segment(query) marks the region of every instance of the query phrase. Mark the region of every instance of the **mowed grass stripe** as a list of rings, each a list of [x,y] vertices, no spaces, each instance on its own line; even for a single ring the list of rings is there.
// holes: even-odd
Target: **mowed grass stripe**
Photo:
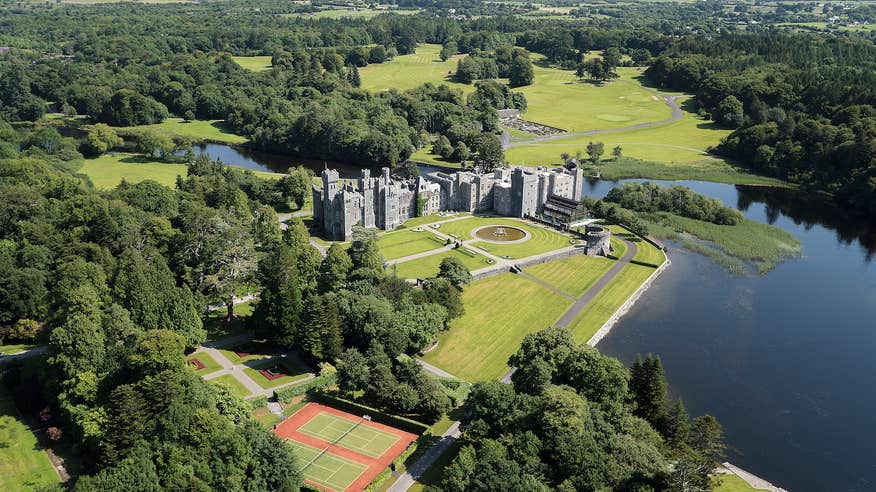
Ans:
[[[633,264],[628,264],[621,270],[619,274],[608,283],[590,302],[572,322],[569,327],[578,343],[586,343],[599,329],[642,284],[654,272],[655,268]]]
[[[605,258],[580,255],[525,268],[525,273],[544,281],[565,293],[575,297],[580,297],[614,265],[615,261]]]
[[[366,426],[326,412],[321,412],[296,430],[297,431],[332,443],[340,438],[336,445],[376,458],[380,457],[399,440],[399,436]]]
[[[300,466],[304,466],[319,455],[319,457],[302,471],[305,479],[339,492],[343,491],[353,483],[361,474],[367,470],[366,466],[327,452],[320,455],[323,450],[288,439],[286,443],[292,447]]]
[[[466,312],[462,317],[454,321],[450,329],[440,334],[438,347],[424,356],[424,360],[461,378],[472,382],[499,378],[508,368],[507,360],[519,347],[525,335],[541,330],[552,325],[571,306],[572,301],[531,280],[509,273],[474,282],[464,290],[463,299]]]
[[[385,259],[390,260],[424,252],[439,248],[444,245],[444,240],[433,234],[427,231],[418,232],[410,230],[402,230],[404,231],[393,232],[380,236],[377,243],[381,253]]]
[[[441,262],[444,258],[453,257],[461,261],[468,269],[472,271],[490,266],[485,256],[478,254],[471,249],[472,253],[468,253],[464,250],[470,248],[455,249],[417,259],[395,264],[388,269],[390,273],[395,272],[397,277],[410,279],[434,277],[437,273]]]

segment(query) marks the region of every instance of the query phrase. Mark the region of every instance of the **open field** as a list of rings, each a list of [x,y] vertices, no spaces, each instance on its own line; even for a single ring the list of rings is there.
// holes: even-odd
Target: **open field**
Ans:
[[[271,61],[273,56],[235,56],[231,58],[243,68],[252,71],[264,71],[272,69]]]
[[[522,258],[571,246],[570,238],[547,228],[534,225],[523,221],[506,218],[480,217],[473,217],[442,224],[438,230],[445,234],[454,235],[463,240],[477,239],[470,232],[476,228],[491,225],[504,225],[523,229],[531,234],[531,238],[525,242],[513,244],[501,244],[478,241],[470,243],[470,247],[481,249],[497,256],[507,256],[513,258]]]
[[[571,323],[568,327],[575,337],[576,342],[583,343],[590,339],[593,335],[641,285],[655,270],[654,268],[633,264],[628,264],[590,302]]]
[[[787,187],[788,183],[775,178],[751,174],[743,168],[737,167],[722,159],[708,156],[698,160],[687,162],[669,162],[665,163],[626,157],[613,161],[602,161],[597,168],[589,164],[585,166],[585,172],[590,173],[599,172],[602,178],[612,180],[631,178],[641,178],[667,180],[692,180],[711,181],[732,184],[742,184]]]
[[[429,144],[413,153],[410,158],[410,160],[443,167],[457,169],[461,169],[460,163],[446,159],[439,155],[432,152],[432,145]]]
[[[419,232],[408,229],[407,230],[395,231],[379,236],[377,243],[381,253],[385,259],[390,260],[428,251],[442,247],[445,243],[444,240],[428,231],[428,229]]]
[[[273,432],[293,447],[306,482],[336,492],[348,490],[362,490],[414,441],[418,436],[389,426],[363,419],[362,415],[356,415],[315,403],[308,403],[278,425]]]
[[[208,381],[212,384],[223,386],[230,390],[232,394],[242,399],[250,395],[250,391],[231,374],[226,374],[210,380]]]
[[[472,249],[465,247],[458,249],[454,249],[421,258],[400,263],[388,267],[388,272],[395,272],[398,277],[410,279],[419,278],[428,278],[436,275],[441,261],[445,258],[450,257],[454,257],[458,259],[471,271],[486,267],[490,265],[487,258],[477,253]],[[466,253],[468,249],[472,254]]]
[[[187,172],[187,166],[183,164],[162,162],[135,154],[120,152],[105,154],[95,158],[84,159],[82,167],[77,171],[88,176],[96,188],[103,189],[113,189],[124,179],[131,184],[150,179],[171,188],[175,187],[176,176],[185,176]],[[263,178],[280,178],[280,174],[260,172],[254,173]]]
[[[473,85],[457,83],[449,78],[456,70],[458,61],[464,55],[456,55],[443,62],[438,57],[442,46],[433,44],[420,44],[414,54],[397,56],[393,60],[380,64],[372,64],[359,69],[361,80],[361,88],[377,92],[394,88],[401,91],[417,87],[427,82],[439,85],[443,83],[466,92],[471,92],[475,89]]]
[[[23,492],[45,487],[57,483],[59,479],[42,447],[38,443],[34,435],[23,421],[19,420],[18,415],[10,395],[0,386],[0,487],[5,492]]]
[[[533,55],[535,80],[532,85],[513,89],[526,95],[528,108],[523,117],[527,120],[573,132],[619,128],[642,123],[656,122],[669,119],[672,112],[661,98],[642,88],[622,80],[596,84],[583,80],[579,80],[573,71],[550,67],[538,62],[544,57]]]
[[[524,272],[549,284],[563,292],[574,297],[580,297],[614,265],[615,261],[605,258],[580,255],[525,268]]]
[[[525,335],[541,330],[553,324],[571,306],[572,302],[537,283],[514,274],[506,273],[474,282],[464,290],[463,299],[466,312],[461,318],[453,321],[450,329],[439,334],[439,347],[423,356],[423,360],[439,367],[458,377],[472,382],[499,378],[508,368],[507,360],[519,347]]]
[[[273,359],[250,367],[244,367],[244,373],[248,376],[261,387],[265,389],[269,389],[293,382],[301,380],[307,377],[307,370],[290,360],[277,359]],[[270,379],[259,371],[262,370],[276,368],[286,374],[274,379]]]
[[[211,356],[205,352],[201,352],[196,354],[193,354],[186,359],[197,375],[202,376],[210,374],[221,369],[223,367]],[[199,369],[197,365],[194,361],[196,359],[203,367]]]
[[[231,132],[229,128],[225,125],[223,120],[195,120],[187,122],[181,118],[170,118],[159,124],[117,128],[120,132],[131,131],[135,131],[147,129],[154,130],[171,135],[187,136],[200,141],[207,140],[227,143],[232,144],[241,144],[247,142],[246,138]]]

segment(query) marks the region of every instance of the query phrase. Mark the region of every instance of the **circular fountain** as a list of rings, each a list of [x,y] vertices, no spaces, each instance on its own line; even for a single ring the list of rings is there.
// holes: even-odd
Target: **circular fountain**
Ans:
[[[526,230],[512,226],[506,225],[494,225],[477,228],[473,231],[473,235],[480,240],[497,243],[507,243],[522,242],[528,240],[530,235]]]

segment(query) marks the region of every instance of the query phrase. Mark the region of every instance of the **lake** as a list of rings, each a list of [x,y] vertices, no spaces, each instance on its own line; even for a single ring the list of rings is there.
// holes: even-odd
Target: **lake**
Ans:
[[[307,159],[271,153],[243,147],[233,147],[228,145],[211,143],[193,145],[196,154],[206,154],[212,159],[220,159],[223,163],[258,171],[284,173],[291,167],[295,167],[300,165],[312,170],[318,176],[321,171],[327,167],[338,170],[341,178],[359,178],[361,166],[330,161]],[[373,171],[371,175],[376,175]]]
[[[876,489],[876,427],[871,423],[876,411],[876,271],[872,260],[876,249],[876,226],[846,217],[841,211],[797,192],[699,182],[677,182],[742,210],[746,217],[778,226],[796,235],[802,243],[804,257],[783,262],[765,277],[736,277],[704,257],[670,245],[672,264],[599,345],[600,350],[629,364],[637,354],[660,354],[673,395],[683,399],[691,416],[712,413],[725,427],[729,449],[727,460],[791,491],[863,491]],[[602,181],[586,185],[585,195],[603,197],[616,183]]]

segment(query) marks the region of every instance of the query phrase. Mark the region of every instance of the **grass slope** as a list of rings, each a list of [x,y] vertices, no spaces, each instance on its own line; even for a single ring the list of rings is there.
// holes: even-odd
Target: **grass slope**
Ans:
[[[236,56],[231,58],[244,69],[252,71],[263,71],[270,70],[272,67],[271,62],[272,56]]]
[[[462,317],[452,322],[452,327],[439,335],[439,347],[423,356],[423,360],[439,367],[458,377],[472,382],[499,378],[508,368],[506,359],[517,350],[525,335],[541,330],[553,324],[571,305],[571,301],[528,279],[509,273],[487,278],[473,283],[464,290],[463,299],[466,312]]]
[[[59,479],[42,447],[38,443],[35,436],[19,418],[10,396],[0,386],[0,489],[6,492],[30,491],[57,483]]]
[[[592,337],[595,333],[639,287],[655,270],[654,268],[633,264],[629,264],[621,270],[619,274],[606,285],[604,289],[600,291],[572,322],[569,327],[578,343],[584,343]]]
[[[736,475],[724,474],[720,474],[712,477],[712,482],[713,492],[752,492],[766,489],[755,489],[742,479]]]
[[[544,281],[565,293],[575,297],[580,297],[616,263],[612,260],[599,257],[591,257],[579,255],[564,259],[525,268],[525,273]]]
[[[455,249],[417,259],[395,264],[388,268],[390,273],[394,272],[400,278],[405,278],[409,279],[434,277],[437,274],[440,263],[444,258],[450,257],[454,257],[458,259],[471,271],[486,267],[490,265],[485,257],[476,253],[470,249],[464,247],[460,249]],[[466,249],[472,253],[465,253]]]
[[[665,257],[662,251],[651,243],[640,238],[623,227],[618,225],[610,225],[609,228],[613,235],[622,237],[627,240],[635,244],[637,248],[636,254],[633,258],[634,261],[645,263],[658,267],[665,261]]]

